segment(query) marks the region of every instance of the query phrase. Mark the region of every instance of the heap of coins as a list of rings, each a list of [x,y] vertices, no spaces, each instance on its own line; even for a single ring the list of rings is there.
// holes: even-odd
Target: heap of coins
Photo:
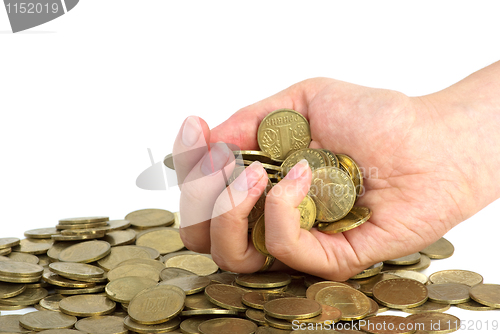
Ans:
[[[374,333],[371,329],[384,322],[409,327],[419,324],[436,332],[449,333],[460,328],[460,319],[444,312],[453,307],[471,310],[491,310],[500,308],[500,285],[483,283],[482,275],[466,270],[447,270],[434,273],[428,277],[418,272],[430,266],[432,260],[450,257],[454,252],[453,244],[443,238],[420,252],[374,265],[345,282],[328,281],[300,272],[268,272],[249,274],[239,274],[221,271],[209,255],[196,253],[185,249],[179,236],[179,216],[166,210],[146,209],[132,212],[122,220],[110,220],[106,217],[94,217],[61,219],[55,228],[41,228],[25,232],[26,239],[12,237],[0,238],[0,294],[0,311],[12,311],[34,306],[28,313],[0,315],[0,333],[76,334],[81,333],[122,334],[128,333],[253,334],[303,333],[334,329],[339,333]],[[409,313],[407,317],[377,315],[389,309]],[[71,236],[70,240],[58,240],[62,236]],[[364,331],[346,331],[345,327]]]

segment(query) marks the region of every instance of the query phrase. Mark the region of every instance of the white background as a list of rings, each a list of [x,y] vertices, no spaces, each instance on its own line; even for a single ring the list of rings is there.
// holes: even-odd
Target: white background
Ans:
[[[179,192],[175,187],[164,191],[140,190],[135,184],[136,177],[151,164],[146,148],[151,148],[155,160],[159,161],[171,151],[174,138],[184,118],[192,114],[202,116],[213,128],[240,108],[273,94],[300,80],[317,76],[331,77],[367,86],[394,89],[411,96],[427,94],[445,88],[473,72],[500,59],[498,3],[494,1],[469,2],[457,1],[378,1],[345,3],[338,1],[256,1],[243,3],[226,1],[175,1],[82,0],[71,12],[56,20],[22,33],[12,35],[5,10],[0,8],[0,154],[1,237],[14,236],[21,237],[26,229],[54,226],[58,219],[75,216],[108,215],[113,219],[123,218],[131,210],[153,207],[178,211]],[[433,262],[428,274],[441,269],[461,268],[477,271],[490,283],[500,283],[498,264],[499,213],[500,205],[498,200],[445,236],[456,246],[456,254],[450,259]],[[450,312],[466,320],[500,320],[499,312],[471,312],[452,308]]]

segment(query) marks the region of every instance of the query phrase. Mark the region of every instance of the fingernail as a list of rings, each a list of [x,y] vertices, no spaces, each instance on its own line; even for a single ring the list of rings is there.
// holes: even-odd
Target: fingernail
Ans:
[[[199,123],[199,120],[192,116],[191,116],[186,119],[183,129],[182,134],[182,141],[185,146],[190,147],[194,145],[197,142],[200,135],[202,131],[201,127]]]
[[[218,142],[211,147],[210,151],[205,157],[201,165],[201,170],[204,175],[209,175],[214,173],[220,170],[225,167],[230,155],[232,155],[232,151],[230,151],[226,144],[222,142]]]
[[[297,163],[287,174],[284,179],[288,179],[291,180],[296,179],[302,176],[309,168],[309,164],[307,160],[303,159]]]
[[[238,191],[246,191],[254,187],[262,177],[263,170],[262,165],[259,161],[255,161],[245,169],[245,173],[243,173],[235,180],[233,184],[233,188]]]

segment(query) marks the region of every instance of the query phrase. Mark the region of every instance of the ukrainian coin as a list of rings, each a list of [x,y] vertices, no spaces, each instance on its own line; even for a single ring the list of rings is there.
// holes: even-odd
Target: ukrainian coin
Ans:
[[[159,324],[151,325],[146,325],[136,322],[128,316],[124,320],[124,326],[131,331],[137,333],[146,334],[163,333],[170,332],[173,334],[172,330],[178,329],[181,322],[180,317],[176,317],[168,321]]]
[[[2,333],[30,333],[31,331],[21,326],[19,320],[22,316],[23,315],[16,314],[12,314],[10,315],[6,315],[0,316],[0,331],[2,331]]]
[[[270,301],[275,299],[295,297],[295,296],[289,293],[285,292],[275,292],[271,293],[252,291],[253,292],[248,292],[242,296],[242,303],[250,307],[257,309],[264,309],[264,304]]]
[[[76,224],[85,224],[92,223],[105,222],[109,221],[109,217],[101,216],[97,216],[93,217],[87,217],[67,218],[59,220],[59,224],[71,224],[69,225]]]
[[[98,267],[91,265],[81,263],[63,262],[58,262],[49,264],[49,268],[54,272],[64,277],[75,279],[84,278],[93,278],[102,277],[104,274],[104,270]]]
[[[446,304],[457,304],[469,301],[470,300],[469,291],[470,287],[466,285],[457,283],[445,283],[441,284],[432,284],[427,286],[428,294],[430,300],[437,303]]]
[[[150,253],[146,250],[137,246],[129,245],[122,246],[112,247],[109,254],[105,257],[98,261],[98,265],[104,269],[109,271],[114,268],[120,263],[126,260],[135,258],[139,258],[150,259],[151,257]]]
[[[60,252],[58,256],[58,260],[62,262],[71,262],[88,263],[96,261],[101,259],[108,255],[111,248],[108,242],[102,241],[97,241],[93,240],[79,243],[68,247],[64,249]]]
[[[0,261],[0,275],[4,276],[27,277],[40,276],[43,272],[43,267],[39,266],[40,265],[30,263],[13,261]]]
[[[8,247],[9,248],[4,248],[0,249],[0,256],[7,255],[11,253],[12,252],[12,248]]]
[[[123,277],[112,281],[106,285],[105,291],[107,295],[111,300],[122,303],[129,303],[135,295],[144,290],[151,287],[156,286],[157,282],[156,280],[150,278],[130,276],[131,277]]]
[[[29,305],[33,305],[39,302],[40,300],[48,295],[48,291],[43,288],[38,288],[34,289],[27,289],[19,295],[1,300],[2,304],[7,305],[15,306],[20,305],[28,306]]]
[[[150,258],[154,260],[159,260],[161,255],[160,254],[156,249],[150,247],[144,246],[135,246],[141,248],[145,250],[150,254]]]
[[[104,274],[102,277],[94,278],[84,278],[82,277],[77,280],[84,282],[102,283],[107,283],[108,281],[107,276],[107,272],[104,272]]]
[[[415,271],[403,270],[384,270],[383,273],[388,274],[394,275],[399,277],[402,278],[414,279],[414,280],[418,281],[424,285],[428,283],[428,279],[426,275]]]
[[[6,275],[0,275],[0,280],[1,282],[20,283],[37,283],[42,277],[42,275],[29,277],[10,276]]]
[[[411,279],[397,278],[378,282],[373,288],[373,295],[377,302],[390,308],[401,309],[411,308],[419,306],[425,303],[428,298],[428,292],[426,286],[419,282]]]
[[[90,240],[97,239],[101,238],[105,236],[105,232],[103,232],[99,234],[92,234],[72,235],[67,235],[57,234],[52,236],[53,241],[77,241]]]
[[[199,309],[197,310],[190,310],[182,311],[180,315],[188,317],[189,316],[211,315],[239,315],[238,311],[234,310],[222,309]]]
[[[174,162],[173,157],[173,153],[166,155],[163,162],[165,166],[169,168],[170,169],[175,170]]]
[[[411,265],[390,265],[388,264],[384,265],[384,271],[393,271],[402,270],[409,271],[407,270],[414,271],[421,271],[429,267],[431,263],[431,261],[429,257],[425,255],[422,254],[419,262],[415,264]]]
[[[166,210],[158,209],[142,209],[130,213],[126,215],[125,220],[129,220],[132,226],[141,229],[156,227],[173,225],[175,218],[172,212]]]
[[[101,334],[127,334],[128,332],[124,325],[124,319],[120,317],[116,316],[99,316],[95,317],[84,318],[77,321],[74,328],[86,333]]]
[[[36,255],[34,255],[26,253],[15,252],[12,252],[6,256],[11,260],[19,262],[23,262],[35,264],[39,264],[40,260]]]
[[[250,320],[256,323],[261,326],[262,326],[266,325],[265,318],[265,314],[262,310],[254,309],[247,309],[247,311],[245,313],[245,317]]]
[[[268,114],[259,125],[257,138],[260,149],[270,155],[273,160],[279,161],[283,161],[289,152],[308,147],[311,140],[311,135],[309,125],[304,116],[293,110],[287,109],[280,109]]]
[[[77,321],[76,317],[60,313],[61,312],[45,311],[36,311],[25,314],[19,319],[20,325],[25,328],[37,331],[52,329],[59,329],[72,328]]]
[[[221,272],[223,273],[209,275],[208,277],[212,280],[213,283],[219,283],[226,284],[230,285],[234,283],[236,276],[236,274],[228,272]]]
[[[279,329],[287,330],[289,331],[293,329],[293,326],[291,322],[287,320],[275,318],[267,314],[265,314],[265,320],[268,326],[270,326]]]
[[[76,242],[66,241],[62,242],[55,242],[47,252],[47,255],[52,262],[57,262],[58,260],[59,262],[58,257],[61,251],[70,246],[77,244]]]
[[[367,318],[360,327],[360,329],[368,333],[385,334],[411,334],[415,332],[415,323],[411,320],[407,318],[396,316],[387,315],[385,316],[378,316]],[[392,328],[390,329],[388,328],[390,323]]]
[[[448,240],[444,238],[440,238],[439,240],[423,249],[419,252],[427,256],[432,259],[444,259],[452,256],[454,252],[454,247]]]
[[[190,271],[184,269],[172,267],[171,268],[167,268],[163,269],[160,273],[160,279],[164,281],[180,277],[197,276],[196,274]]]
[[[413,314],[405,318],[411,320],[418,326],[423,326],[421,327],[414,327],[419,328],[426,333],[450,333],[456,331],[460,328],[460,319],[452,315],[444,313],[434,312],[429,312],[431,313]]]
[[[433,312],[443,312],[447,311],[450,307],[450,304],[437,303],[429,300],[423,304],[417,307],[405,309],[402,309],[403,312],[414,314]]]
[[[109,220],[107,223],[110,229],[110,231],[124,230],[130,227],[131,223],[130,221],[126,220]]]
[[[200,316],[202,317],[197,317],[189,318],[181,322],[180,327],[182,333],[189,334],[199,334],[198,327],[202,322],[212,319],[210,317],[206,316]]]
[[[339,165],[339,161],[337,157],[334,153],[329,150],[325,149],[320,149],[326,156],[328,158],[329,162],[327,162],[327,166],[330,166],[338,168],[340,167]]]
[[[301,323],[314,323],[318,324],[320,323],[326,325],[331,325],[341,319],[341,312],[338,308],[326,305],[321,305],[322,309],[322,313],[314,317],[305,319],[299,319],[295,320]],[[378,310],[378,305],[377,308]]]
[[[159,272],[160,272],[165,269],[166,269],[165,265],[159,261],[151,259],[148,259],[137,258],[133,259],[129,259],[119,263],[118,266],[131,265],[144,265],[152,267],[158,271]]]
[[[291,320],[296,319],[304,319],[316,317],[317,315],[321,314],[322,310],[321,304],[314,300],[312,300],[294,297],[290,297],[286,298],[282,298],[271,300],[264,304],[264,313],[278,319],[287,319]]]
[[[409,255],[394,259],[384,261],[384,264],[401,265],[410,265],[418,263],[420,260],[421,256],[422,255],[418,252]]]
[[[337,154],[340,169],[344,170],[351,178],[353,182],[358,196],[362,193],[363,189],[363,175],[356,162],[350,157],[344,154]]]
[[[120,265],[112,269],[108,273],[108,280],[112,281],[119,278],[135,276],[136,277],[144,277],[148,278],[153,279],[158,282],[159,280],[159,275],[160,271],[153,267],[148,265],[138,264],[131,264],[129,265]]]
[[[107,222],[96,222],[98,223],[94,223],[66,224],[60,224],[54,227],[58,230],[71,230],[90,229],[95,228],[104,227],[108,226]]]
[[[316,295],[315,300],[321,304],[336,307],[341,311],[342,315],[341,320],[348,321],[360,319],[364,317],[371,310],[371,304],[369,299],[362,293],[356,290],[346,286],[331,286],[320,290]]]
[[[258,161],[262,163],[271,164],[276,164],[277,162],[270,157],[272,156],[267,153],[262,151],[242,150],[240,151],[233,151],[235,158],[237,158],[241,157],[242,160]]]
[[[28,307],[29,306],[23,305],[7,305],[0,302],[0,310],[3,311],[10,311],[24,309]]]
[[[246,311],[246,306],[242,302],[242,298],[245,293],[247,293],[247,290],[234,286],[222,284],[215,284],[205,287],[205,294],[210,302],[225,309],[234,310],[242,312]]]
[[[321,290],[324,288],[334,286],[340,286],[342,287],[349,286],[344,282],[324,281],[320,281],[309,286],[306,291],[306,298],[309,299],[315,300],[316,294]]]
[[[257,250],[260,253],[266,256],[270,256],[271,255],[268,251],[265,244],[265,218],[263,213],[261,216],[256,222],[252,230],[251,235],[252,241],[254,246]]]
[[[215,273],[219,269],[216,263],[211,259],[205,256],[201,255],[180,255],[171,258],[166,261],[165,264],[168,267],[172,267],[184,269],[192,272],[200,276],[206,276]]]
[[[79,229],[67,229],[60,231],[60,234],[64,236],[80,236],[95,235],[104,236],[108,231],[109,233],[110,229],[108,226],[104,226],[100,227],[91,228]]]
[[[374,285],[383,280],[398,278],[400,278],[398,276],[385,273],[381,273],[374,276],[364,279],[359,280],[360,287],[360,291],[367,295],[368,296],[372,296],[373,294],[372,290],[373,290]]]
[[[319,231],[328,234],[333,234],[347,231],[359,226],[366,222],[371,216],[372,212],[369,208],[357,206],[354,206],[345,217],[337,221],[329,223],[319,223],[317,227]]]
[[[308,161],[310,169],[314,170],[318,168],[328,166],[327,161],[329,162],[329,160],[325,153],[320,150],[308,148],[304,148],[290,153],[283,162],[281,166],[284,176],[299,162],[304,159]]]
[[[199,294],[190,295],[186,296],[185,305],[185,309],[188,310],[200,310],[213,309],[217,309],[217,306],[209,301],[208,300],[204,293],[197,293]]]
[[[24,253],[35,254],[45,254],[52,245],[54,240],[48,239],[33,239],[25,238],[27,239],[22,239],[18,245],[13,247],[13,251]]]
[[[292,294],[293,296],[298,297],[306,298],[306,289],[307,289],[302,278],[296,279],[292,278],[292,282],[287,286],[286,292]]]
[[[470,297],[477,302],[484,305],[497,308],[500,308],[500,285],[494,284],[480,284],[475,286],[470,289]]]
[[[306,195],[307,196],[303,199],[298,208],[300,212],[300,226],[301,228],[309,231],[314,225],[316,218],[316,207],[314,202],[310,196]]]
[[[198,328],[201,334],[253,334],[257,329],[257,325],[250,321],[245,319],[235,318],[217,318],[215,319],[208,320],[200,324]]]
[[[111,247],[123,245],[131,244],[135,241],[136,237],[136,233],[132,230],[130,229],[126,229],[128,230],[120,230],[108,232],[103,238],[104,241],[108,242],[111,246]]]
[[[376,316],[379,310],[379,305],[376,301],[371,298],[369,298],[369,299],[371,306],[370,310],[365,317],[367,318],[371,317]]]
[[[99,295],[78,295],[72,296],[62,299],[59,303],[59,308],[63,313],[80,317],[85,317],[105,315],[112,313],[115,309],[116,303],[105,296]]]
[[[82,282],[62,277],[57,274],[48,271],[43,274],[43,276],[44,280],[50,284],[61,287],[78,288],[85,288],[94,287],[96,284],[92,282]]]
[[[53,227],[50,227],[46,228],[42,228],[32,229],[24,232],[24,236],[27,238],[36,239],[50,239],[52,235],[57,233],[57,229]]]
[[[380,262],[378,263],[373,265],[368,268],[367,268],[360,273],[350,278],[353,279],[358,279],[370,277],[374,276],[380,273],[382,269],[384,266],[382,262]]]
[[[334,167],[322,167],[313,171],[311,187],[309,193],[316,205],[316,210],[317,214],[316,219],[322,222],[334,222],[346,216],[352,208],[356,198],[354,185],[352,181],[346,173],[339,169]]]
[[[105,285],[98,285],[98,286],[86,288],[67,288],[63,289],[59,288],[55,288],[55,292],[62,295],[75,295],[92,294],[105,291]]]
[[[20,244],[20,239],[18,238],[12,237],[9,237],[5,238],[0,238],[0,249],[6,248],[10,248],[16,246]]]
[[[483,282],[483,277],[475,272],[464,270],[446,270],[440,271],[432,274],[429,278],[430,282],[434,284],[451,283],[458,283],[467,285],[471,287],[479,284]]]
[[[181,277],[168,280],[160,282],[159,285],[172,285],[176,286],[180,288],[184,291],[186,295],[191,295],[199,292],[204,290],[206,286],[208,286],[211,282],[210,278],[203,276],[191,276],[187,277]]]
[[[160,285],[154,287],[148,288],[138,293],[131,301],[128,308],[128,315],[135,321],[144,324],[158,324],[170,320],[179,314],[182,310],[184,306],[185,294],[182,289],[175,286],[167,285]]]
[[[471,299],[468,302],[457,304],[455,306],[462,309],[474,311],[483,311],[494,310],[495,308],[496,307],[487,306],[479,303]]]
[[[174,229],[164,228],[144,233],[137,237],[136,241],[136,245],[141,246],[146,246],[151,247],[159,251],[160,254],[165,254],[175,252],[180,250],[184,248],[184,245],[181,239],[178,231]]]
[[[281,272],[265,272],[261,273],[245,274],[240,274],[236,277],[235,282],[243,286],[253,288],[272,288],[279,287],[287,285],[291,282],[291,278],[288,274]]]
[[[26,290],[26,284],[17,284],[5,282],[0,282],[0,299],[8,298],[16,296],[20,294]]]
[[[55,311],[60,311],[59,307],[59,303],[62,299],[67,298],[62,295],[58,294],[52,294],[54,295],[49,295],[45,297],[39,301],[39,305],[48,310]]]

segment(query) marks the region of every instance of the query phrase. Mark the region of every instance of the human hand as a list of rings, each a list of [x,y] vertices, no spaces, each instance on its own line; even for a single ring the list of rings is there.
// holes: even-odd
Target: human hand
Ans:
[[[309,120],[312,139],[310,147],[328,149],[335,153],[344,153],[352,157],[365,172],[364,191],[355,205],[370,207],[373,213],[369,221],[353,230],[331,235],[321,233],[314,228],[310,231],[300,229],[298,205],[307,193],[311,182],[311,170],[305,165],[298,165],[267,194],[265,210],[266,228],[266,246],[269,252],[280,261],[272,269],[277,269],[284,264],[294,269],[333,280],[345,280],[375,263],[417,252],[438,239],[454,226],[477,211],[479,205],[470,200],[475,190],[466,174],[467,167],[461,156],[462,135],[448,125],[444,114],[436,113],[430,97],[410,98],[399,92],[363,87],[327,78],[316,78],[299,83],[271,97],[240,110],[223,123],[210,131],[205,122],[196,117],[190,117],[182,127],[174,145],[174,160],[181,187],[181,237],[188,248],[200,252],[210,252],[216,263],[223,269],[238,272],[255,272],[264,264],[264,256],[258,253],[248,239],[248,224],[246,218],[267,183],[265,171],[257,163],[249,168],[226,190],[221,167],[228,176],[234,167],[231,151],[221,143],[212,149],[212,161],[206,149],[206,142],[219,142],[230,143],[246,150],[258,149],[257,129],[264,116],[277,109],[287,108],[296,110]],[[231,205],[230,196],[238,197],[240,205]],[[203,148],[182,155],[193,147]],[[458,127],[467,127],[461,120]],[[244,189],[247,183],[250,187],[247,193]]]

